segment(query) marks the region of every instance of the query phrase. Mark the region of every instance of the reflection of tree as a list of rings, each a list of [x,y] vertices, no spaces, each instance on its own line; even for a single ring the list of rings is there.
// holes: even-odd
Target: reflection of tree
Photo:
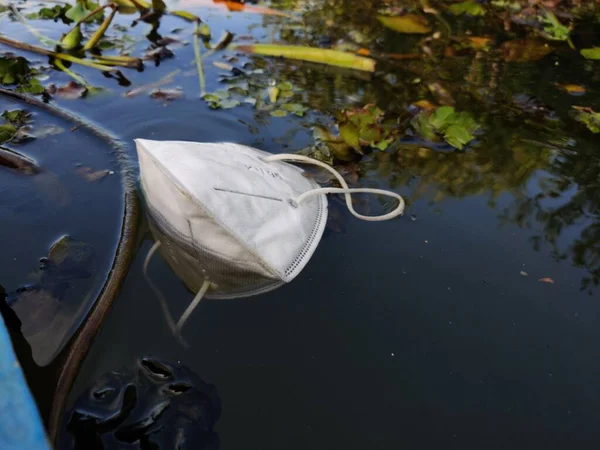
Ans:
[[[280,0],[273,3],[282,8],[302,11],[303,27],[289,26],[276,17],[265,17],[265,23],[276,30],[281,43],[329,47],[345,43],[381,52],[422,52],[424,58],[407,61],[378,60],[378,71],[368,81],[335,69],[290,63],[275,63],[281,77],[292,80],[304,90],[302,101],[325,118],[339,116],[339,110],[375,103],[386,112],[386,119],[396,123],[404,139],[384,152],[375,151],[352,166],[352,172],[388,181],[391,187],[409,187],[413,199],[433,195],[436,201],[446,197],[489,196],[491,206],[499,195],[507,193],[512,196],[512,205],[500,219],[523,227],[542,228],[543,232],[531,240],[536,249],[547,241],[558,259],[567,259],[590,274],[582,283],[583,289],[600,284],[600,160],[594,143],[584,140],[591,134],[582,127],[575,127],[568,111],[577,99],[563,96],[561,101],[556,83],[575,83],[587,85],[594,82],[593,75],[574,54],[565,54],[559,66],[539,55],[540,40],[522,38],[511,41],[508,47],[499,40],[491,51],[476,50],[465,44],[466,36],[460,30],[473,29],[475,35],[501,38],[504,33],[502,21],[489,19],[472,28],[473,23],[463,18],[449,18],[458,36],[449,36],[443,26],[440,39],[428,40],[422,36],[401,35],[382,28],[374,19],[380,6],[391,3],[354,0],[327,0],[319,3],[298,0]],[[459,111],[468,111],[482,126],[476,141],[463,152],[441,150],[415,137],[410,125],[410,105],[419,100],[427,100],[438,105],[450,100]],[[442,86],[449,95],[432,91],[429,86],[433,82]],[[441,25],[429,15],[431,26]],[[419,3],[404,2],[409,9]],[[537,187],[531,181],[544,178]],[[522,37],[530,32],[524,27]]]
[[[539,247],[543,241],[550,243],[554,256],[558,259],[571,259],[575,266],[585,269],[589,274],[582,279],[581,290],[589,289],[600,284],[600,157],[591,145],[586,149],[575,152],[566,152],[554,161],[548,171],[550,176],[541,183],[542,190],[537,195],[518,199],[513,206],[506,211],[505,218],[522,226],[531,226],[532,219],[542,225],[542,234],[531,238],[534,246]],[[561,241],[560,236],[571,233],[578,236],[569,242],[566,250],[561,249],[565,243]]]

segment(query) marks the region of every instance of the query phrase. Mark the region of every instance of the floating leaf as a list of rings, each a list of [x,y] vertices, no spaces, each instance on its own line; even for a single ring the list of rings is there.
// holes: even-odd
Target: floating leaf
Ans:
[[[150,92],[150,96],[155,99],[159,99],[167,102],[172,101],[176,99],[182,98],[185,94],[181,88],[165,89],[160,89],[156,88],[158,89],[154,89]]]
[[[545,33],[545,37],[552,40],[563,41],[567,41],[569,38],[571,30],[566,26],[561,23],[551,11],[546,10],[545,17],[542,17],[542,23],[545,24],[543,29]]]
[[[72,5],[67,4],[65,5],[56,5],[51,8],[42,8],[36,12],[25,15],[29,20],[52,20],[57,21],[59,18],[69,20],[66,16],[67,11],[71,9]]]
[[[444,138],[446,142],[455,147],[461,149],[474,138],[465,128],[459,125],[451,125],[444,131]]]
[[[32,114],[22,110],[5,110],[1,115],[6,121],[15,126],[19,127],[29,122],[31,115]]]
[[[286,117],[288,114],[288,112],[282,109],[278,109],[271,112],[270,115],[274,117]]]
[[[0,125],[0,144],[3,144],[13,139],[17,132],[17,128],[13,125],[9,124],[2,124],[4,125]]]
[[[576,111],[576,119],[580,122],[586,125],[589,130],[593,133],[600,133],[600,112],[596,112],[592,109],[587,107],[572,106]]]
[[[422,137],[429,141],[434,141],[438,140],[438,135],[442,135],[445,141],[456,148],[461,149],[474,139],[473,132],[479,127],[470,114],[464,112],[456,113],[454,107],[444,106],[439,108],[432,113],[426,110],[422,110],[412,121],[413,126]]]
[[[65,17],[75,22],[79,22],[86,18],[92,11],[99,7],[99,4],[88,0],[77,0],[76,4],[65,13]],[[103,11],[99,11],[91,17],[90,16],[85,22],[101,21],[103,17]]]
[[[479,37],[471,36],[467,38],[467,40],[472,47],[476,49],[485,49],[489,48],[491,42],[491,38],[485,37]]]
[[[557,84],[557,86],[569,94],[577,96],[582,95],[586,93],[586,89],[584,86],[573,84]]]
[[[541,282],[549,284],[554,284],[555,282],[552,278],[548,277],[546,277],[538,279],[539,282]]]
[[[386,27],[400,33],[411,34],[426,34],[431,32],[427,19],[419,15],[411,14],[407,14],[402,16],[377,16],[377,19]]]
[[[341,138],[350,146],[356,150],[360,150],[359,129],[352,123],[349,122],[339,125],[339,130]]]
[[[312,47],[296,46],[289,46],[269,44],[253,44],[251,45],[237,45],[232,48],[239,51],[267,56],[281,57],[300,60],[365,71],[375,72],[375,60],[350,53]]]
[[[296,115],[300,117],[304,116],[305,114],[308,110],[308,108],[300,104],[292,103],[282,104],[281,108]]]
[[[57,87],[54,85],[49,86],[48,91],[51,94],[56,95],[64,99],[72,100],[80,98],[86,95],[88,89],[83,85],[73,81],[72,81],[63,86]]]
[[[450,117],[454,115],[455,111],[453,107],[444,106],[437,109],[432,115],[430,119],[430,122],[433,127],[438,129],[442,129],[445,125]]]
[[[505,61],[512,62],[521,62],[538,61],[554,51],[555,49],[544,42],[541,41],[524,39],[520,40],[507,41],[502,45],[502,49]]]
[[[469,0],[463,2],[454,4],[449,7],[450,12],[455,15],[460,15],[465,14],[473,16],[481,16],[485,15],[486,11],[480,4],[473,0]]]
[[[580,51],[581,55],[588,59],[595,60],[600,60],[600,47],[595,47],[593,48],[583,49]]]

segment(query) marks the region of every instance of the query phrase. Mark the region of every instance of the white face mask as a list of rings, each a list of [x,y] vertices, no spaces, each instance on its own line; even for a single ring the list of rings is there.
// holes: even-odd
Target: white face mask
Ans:
[[[341,175],[328,165],[300,155],[274,155],[246,146],[230,143],[202,143],[171,141],[153,141],[137,139],[141,184],[155,236],[159,237],[152,252],[163,242],[162,254],[189,288],[199,293],[175,328],[177,333],[201,297],[228,298],[245,297],[269,291],[293,280],[307,264],[321,239],[327,220],[327,193],[344,193],[350,213],[361,219],[372,221],[388,220],[402,214],[404,207],[403,198],[392,192],[375,189],[349,189]],[[365,192],[391,196],[398,200],[398,208],[382,216],[362,216],[354,210],[350,196],[351,192]],[[301,169],[284,161],[302,162],[320,166],[333,174],[343,188],[322,188],[313,180],[304,176]]]

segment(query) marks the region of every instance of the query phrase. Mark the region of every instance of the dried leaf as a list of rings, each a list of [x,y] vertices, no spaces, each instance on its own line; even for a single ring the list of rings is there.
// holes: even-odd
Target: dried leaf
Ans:
[[[544,42],[541,41],[524,39],[520,40],[507,41],[502,45],[502,49],[505,61],[512,62],[522,62],[537,61],[542,59],[546,56],[554,51],[555,49]]]
[[[421,16],[413,14],[407,14],[402,16],[377,16],[377,19],[386,27],[400,33],[411,34],[426,34],[431,32],[427,19]]]
[[[76,82],[72,81],[63,86],[57,87],[54,85],[49,86],[48,91],[50,94],[55,95],[64,99],[72,100],[77,99],[84,97],[87,92],[88,91],[86,87]]]
[[[582,95],[586,93],[586,89],[584,86],[572,84],[557,84],[558,87],[570,94],[573,95],[577,96]]]
[[[539,283],[540,282],[551,284],[554,284],[555,282],[552,278],[548,277],[546,277],[538,279]]]
[[[155,99],[159,99],[168,102],[177,99],[181,98],[185,95],[181,88],[165,89],[161,89],[157,88],[150,92],[150,96]]]

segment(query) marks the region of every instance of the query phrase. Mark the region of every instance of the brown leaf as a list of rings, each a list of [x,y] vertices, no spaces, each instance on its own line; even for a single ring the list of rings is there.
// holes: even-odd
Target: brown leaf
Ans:
[[[435,99],[438,103],[442,105],[453,106],[455,103],[453,98],[450,92],[439,82],[430,82],[427,86]]]
[[[548,277],[546,277],[538,279],[539,283],[540,282],[551,284],[554,284],[554,280],[552,278]]]
[[[154,89],[150,94],[151,98],[160,99],[166,101],[166,102],[181,98],[182,98],[184,94],[182,88],[174,88],[172,89]]]
[[[541,60],[542,58],[556,50],[543,41],[523,39],[521,40],[514,40],[505,42],[502,46],[505,61],[512,62],[525,62]]]
[[[584,86],[573,84],[557,84],[557,87],[572,95],[582,95],[586,93],[586,89]]]
[[[377,19],[386,27],[400,33],[413,34],[426,34],[432,31],[425,17],[413,14],[407,14],[402,16],[377,16]]]
[[[48,91],[51,95],[55,95],[64,99],[73,100],[81,98],[85,96],[88,91],[86,87],[74,81],[70,81],[70,82],[63,86],[57,87],[55,85],[51,85],[48,89]]]

